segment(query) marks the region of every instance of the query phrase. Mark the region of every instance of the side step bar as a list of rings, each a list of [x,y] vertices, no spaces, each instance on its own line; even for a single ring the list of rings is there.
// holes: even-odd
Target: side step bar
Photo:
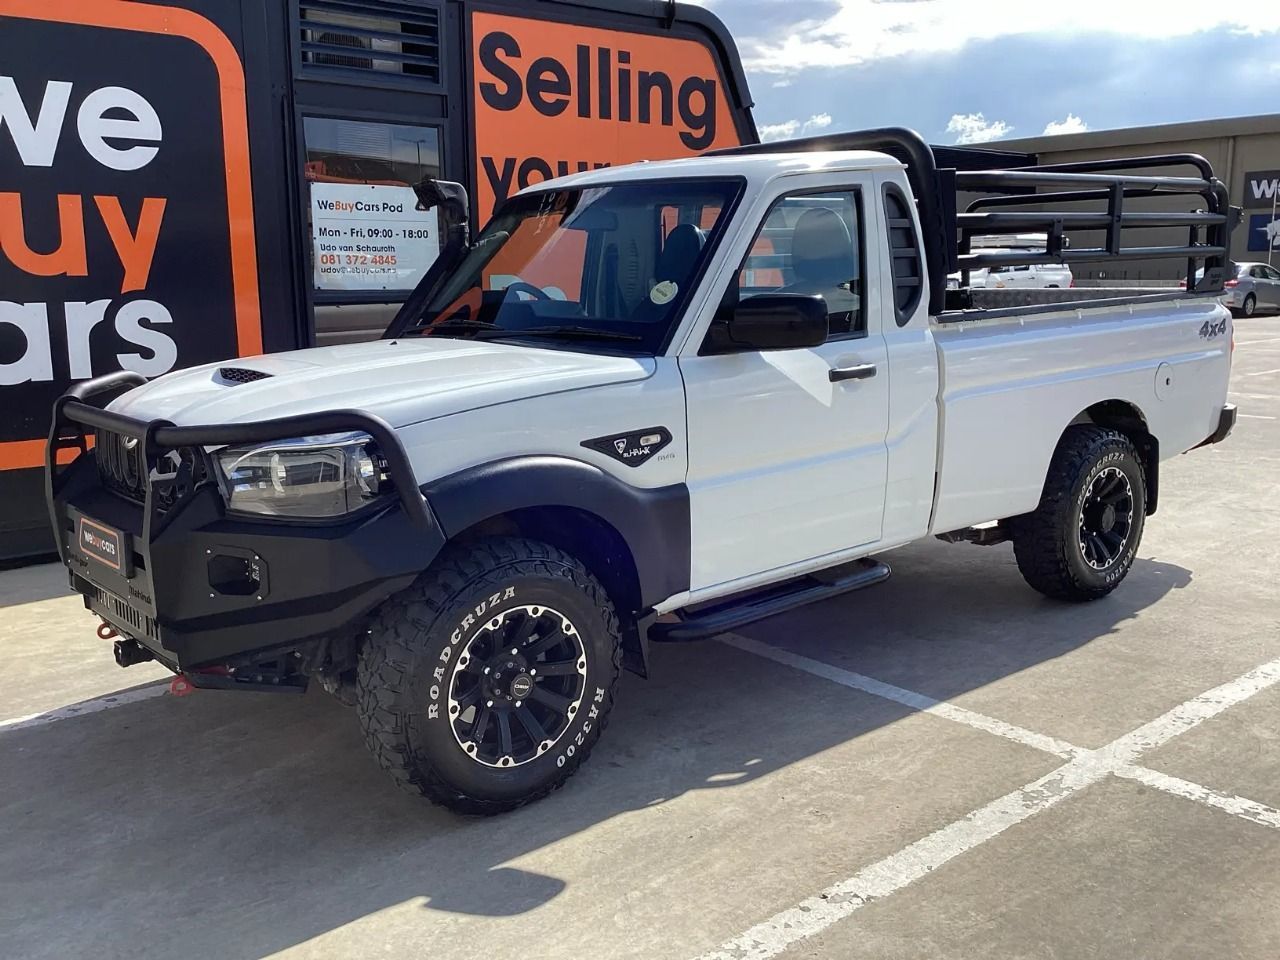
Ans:
[[[802,578],[676,612],[679,622],[657,622],[648,628],[649,639],[656,642],[683,642],[705,639],[808,604],[881,583],[889,578],[891,570],[887,563],[865,558],[814,573]]]

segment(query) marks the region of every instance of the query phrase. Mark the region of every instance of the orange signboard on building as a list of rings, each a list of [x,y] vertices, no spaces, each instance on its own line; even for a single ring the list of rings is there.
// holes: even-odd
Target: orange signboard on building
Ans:
[[[628,32],[477,11],[472,14],[474,143],[478,208],[481,224],[490,217],[497,202],[529,185],[567,174],[646,159],[670,159],[742,143],[721,71],[710,48],[697,40],[662,31],[648,33]]]

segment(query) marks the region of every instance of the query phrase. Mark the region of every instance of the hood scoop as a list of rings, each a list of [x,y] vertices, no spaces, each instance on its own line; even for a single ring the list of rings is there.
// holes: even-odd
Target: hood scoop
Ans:
[[[217,372],[219,378],[230,385],[242,384],[270,378],[272,374],[247,368],[229,367],[221,367]]]

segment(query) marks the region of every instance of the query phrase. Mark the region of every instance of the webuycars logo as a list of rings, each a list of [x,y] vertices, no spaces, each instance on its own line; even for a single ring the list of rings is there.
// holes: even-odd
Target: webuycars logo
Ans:
[[[739,143],[720,75],[709,48],[696,41],[675,36],[632,33],[479,12],[473,14],[475,133],[480,218],[487,221],[496,203],[531,184],[572,173],[645,159],[666,159]]]
[[[118,553],[118,548],[115,542],[100,536],[86,528],[82,531],[83,545],[99,555],[104,554],[112,558],[116,557]]]
[[[31,0],[0,0],[0,334],[0,383],[5,403],[0,442],[25,441],[0,450],[0,467],[36,465],[41,453],[29,441],[45,434],[52,402],[73,382],[125,368],[152,378],[175,368],[261,350],[261,343],[242,69],[236,51],[214,25],[189,10],[108,0],[85,4],[52,4]]]
[[[321,210],[338,213],[371,213],[384,214],[405,212],[405,204],[394,202],[381,202],[369,203],[357,201],[348,201],[319,199],[315,201],[315,206]]]

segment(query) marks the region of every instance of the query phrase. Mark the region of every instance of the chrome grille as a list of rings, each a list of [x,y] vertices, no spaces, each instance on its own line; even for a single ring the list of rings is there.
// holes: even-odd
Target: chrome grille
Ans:
[[[115,493],[141,503],[145,502],[148,473],[143,445],[140,439],[104,430],[97,430],[95,440],[95,454],[99,475],[104,485]]]

